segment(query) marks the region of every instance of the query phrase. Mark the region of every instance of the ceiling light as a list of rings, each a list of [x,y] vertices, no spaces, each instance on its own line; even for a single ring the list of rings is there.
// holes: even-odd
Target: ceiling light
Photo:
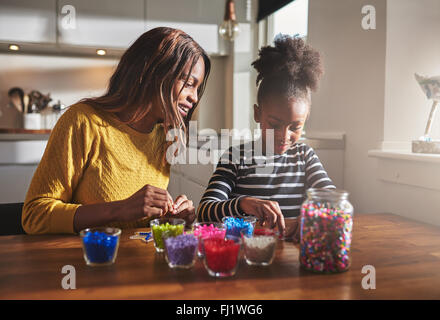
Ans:
[[[237,37],[240,31],[239,26],[236,20],[235,8],[235,4],[234,0],[226,0],[226,5],[224,19],[223,23],[220,25],[219,29],[219,33],[223,38],[227,40],[232,41]]]
[[[19,46],[14,44],[10,44],[9,46],[9,50],[16,51],[17,51],[21,48]]]

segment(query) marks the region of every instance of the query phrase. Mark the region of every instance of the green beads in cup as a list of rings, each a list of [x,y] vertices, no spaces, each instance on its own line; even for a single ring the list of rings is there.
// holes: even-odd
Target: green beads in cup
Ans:
[[[166,235],[167,237],[180,235],[183,234],[184,229],[185,221],[181,219],[172,219],[173,221],[162,223],[156,219],[151,222],[151,227],[156,251],[160,252],[164,252],[164,243],[163,236]]]

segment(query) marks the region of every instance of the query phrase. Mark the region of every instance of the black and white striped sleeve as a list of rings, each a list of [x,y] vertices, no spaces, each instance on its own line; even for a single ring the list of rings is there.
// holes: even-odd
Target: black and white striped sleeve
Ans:
[[[223,217],[228,216],[242,217],[245,216],[239,206],[239,200],[244,196],[232,197],[231,195],[236,183],[237,173],[237,163],[233,161],[232,153],[230,147],[221,157],[204,193],[197,210],[198,221],[204,222],[211,221],[216,221],[221,222]]]
[[[306,190],[309,188],[335,188],[335,187],[332,181],[328,176],[328,175],[315,152],[311,147],[307,146],[305,153],[305,160],[306,166],[305,170],[306,182]]]

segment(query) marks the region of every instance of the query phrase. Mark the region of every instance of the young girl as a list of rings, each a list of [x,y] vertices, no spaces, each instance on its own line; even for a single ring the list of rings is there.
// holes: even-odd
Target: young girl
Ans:
[[[198,221],[221,221],[224,216],[242,217],[248,215],[256,216],[261,223],[273,228],[278,225],[279,230],[287,237],[298,237],[297,223],[293,223],[291,228],[286,229],[285,218],[294,218],[299,215],[305,192],[309,188],[335,188],[312,148],[303,143],[298,143],[311,108],[311,91],[316,90],[318,81],[323,72],[319,53],[304,43],[301,38],[281,35],[275,39],[274,46],[266,46],[260,50],[258,59],[252,63],[258,73],[257,79],[258,91],[257,101],[259,105],[254,105],[254,118],[262,130],[262,151],[266,150],[266,145],[273,144],[273,154],[256,155],[256,141],[229,148],[222,156],[203,196],[198,207]],[[274,138],[269,140],[266,134],[272,128]],[[263,168],[271,170],[258,170]],[[265,163],[261,163],[262,157]]]

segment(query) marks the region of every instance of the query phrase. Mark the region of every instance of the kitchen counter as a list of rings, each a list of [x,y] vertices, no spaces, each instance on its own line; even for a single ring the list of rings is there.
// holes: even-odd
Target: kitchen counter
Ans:
[[[13,141],[36,140],[48,140],[49,136],[50,136],[51,130],[45,130],[47,129],[39,130],[34,130],[14,128],[0,128],[0,141]]]
[[[279,241],[275,259],[270,267],[250,267],[241,256],[236,276],[226,279],[210,278],[200,258],[190,270],[172,270],[168,268],[163,255],[156,253],[152,242],[146,243],[128,238],[138,229],[123,230],[117,258],[114,265],[107,267],[89,267],[85,264],[80,236],[74,235],[48,235],[36,236],[26,235],[2,236],[0,243],[0,299],[190,299],[267,299],[271,300],[300,299],[440,299],[440,228],[417,222],[393,214],[355,214],[352,247],[352,266],[347,272],[329,275],[312,273],[301,269],[298,261],[299,249],[294,243]],[[76,290],[63,290],[60,283],[65,275],[60,270],[66,265],[74,266],[76,273]],[[375,289],[362,289],[362,279],[367,275],[363,268],[368,265],[375,267]]]

